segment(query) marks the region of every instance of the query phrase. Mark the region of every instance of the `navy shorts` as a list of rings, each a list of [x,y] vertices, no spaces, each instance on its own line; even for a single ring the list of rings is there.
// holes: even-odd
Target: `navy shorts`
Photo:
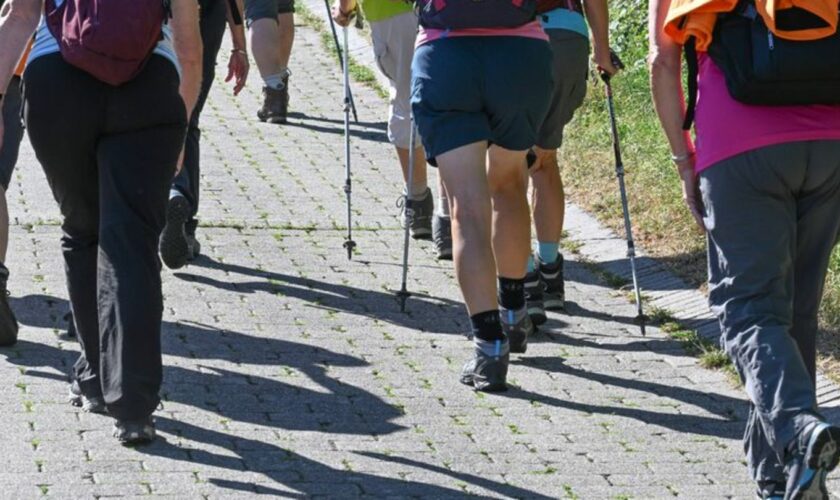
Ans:
[[[245,17],[249,27],[256,21],[262,19],[277,19],[279,14],[295,13],[295,5],[294,0],[245,0]]]
[[[2,102],[2,112],[4,128],[2,147],[0,145],[0,185],[7,191],[18,157],[20,144],[24,135],[21,116],[21,102],[20,77],[14,77],[11,81]]]
[[[412,94],[411,101],[414,117],[428,157],[432,158],[468,144],[485,141],[513,151],[525,151],[535,144],[538,132],[548,109],[553,82],[551,68],[552,53],[548,42],[536,39],[511,36],[493,36],[489,37],[454,37],[440,39],[417,47],[412,66]]]

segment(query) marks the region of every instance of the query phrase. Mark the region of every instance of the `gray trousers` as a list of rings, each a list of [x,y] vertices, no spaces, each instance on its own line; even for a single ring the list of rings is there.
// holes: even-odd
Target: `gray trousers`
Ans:
[[[701,173],[700,186],[706,211],[705,221],[708,231],[709,281],[710,304],[722,327],[721,344],[738,369],[752,405],[745,436],[745,446],[751,474],[756,481],[784,481],[783,466],[786,447],[802,428],[818,418],[815,386],[818,313],[830,256],[840,234],[840,141],[814,141],[784,144],[758,149],[724,161]]]

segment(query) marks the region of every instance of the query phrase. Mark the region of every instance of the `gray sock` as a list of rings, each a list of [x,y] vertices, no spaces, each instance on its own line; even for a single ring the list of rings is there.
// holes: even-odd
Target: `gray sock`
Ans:
[[[428,189],[428,185],[425,183],[412,183],[411,192],[409,198],[414,201],[420,201],[425,200]]]
[[[499,340],[495,341],[487,341],[476,338],[474,338],[475,345],[484,355],[492,357],[501,357],[509,352],[509,342]]]
[[[285,86],[284,80],[287,76],[288,70],[285,68],[277,73],[264,77],[264,82],[267,87],[277,90],[282,90]]]
[[[437,212],[440,217],[449,218],[450,216],[450,209],[447,197],[443,196],[439,196],[437,206]]]

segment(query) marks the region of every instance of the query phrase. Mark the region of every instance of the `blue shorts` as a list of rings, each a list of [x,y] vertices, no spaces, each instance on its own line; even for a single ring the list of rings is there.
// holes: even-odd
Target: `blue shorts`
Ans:
[[[538,132],[548,109],[553,83],[551,68],[552,53],[548,42],[530,38],[510,36],[456,37],[440,39],[417,47],[412,66],[412,111],[427,154],[430,159],[452,150],[475,142],[484,141],[514,151],[525,151],[535,144]]]

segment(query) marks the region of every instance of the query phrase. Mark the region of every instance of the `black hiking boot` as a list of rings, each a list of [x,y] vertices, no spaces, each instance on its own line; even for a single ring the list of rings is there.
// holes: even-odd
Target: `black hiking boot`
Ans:
[[[525,308],[518,310],[509,310],[500,308],[500,315],[503,332],[509,341],[511,353],[525,353],[527,350],[528,338],[534,334],[536,330],[530,316]]]
[[[74,379],[70,385],[68,399],[72,406],[79,407],[85,412],[106,415],[108,412],[104,399],[101,395],[88,397],[83,393],[78,381]]]
[[[143,419],[135,420],[117,420],[114,425],[113,434],[122,445],[131,447],[149,444],[156,438],[156,432],[153,418],[150,416]]]
[[[191,214],[191,208],[188,200],[183,195],[177,195],[170,198],[167,208],[166,217],[166,224],[160,237],[160,251],[161,257],[166,266],[171,269],[178,269],[184,266],[191,257],[190,243],[186,233],[185,226]]]
[[[0,347],[8,347],[14,345],[17,341],[19,326],[15,316],[8,302],[8,295],[7,284],[9,276],[9,270],[4,265],[0,263]]]
[[[402,196],[397,200],[397,204],[402,210],[402,224],[408,224],[412,238],[417,240],[421,239],[426,240],[432,239],[433,230],[432,225],[432,221],[434,213],[434,201],[431,190],[428,187],[421,200],[416,200],[408,198],[406,206],[406,197]]]
[[[553,263],[549,264],[545,264],[537,258],[537,265],[540,277],[544,285],[544,303],[545,309],[556,311],[561,311],[565,309],[564,265],[563,254],[558,254],[557,260]]]
[[[534,271],[526,274],[525,281],[525,291],[528,313],[535,326],[539,326],[547,322],[547,316],[545,310],[543,291],[544,286],[541,279],[538,271]]]
[[[438,260],[453,260],[451,225],[451,218],[435,214],[432,219],[432,230],[434,243],[437,251],[437,256]]]

